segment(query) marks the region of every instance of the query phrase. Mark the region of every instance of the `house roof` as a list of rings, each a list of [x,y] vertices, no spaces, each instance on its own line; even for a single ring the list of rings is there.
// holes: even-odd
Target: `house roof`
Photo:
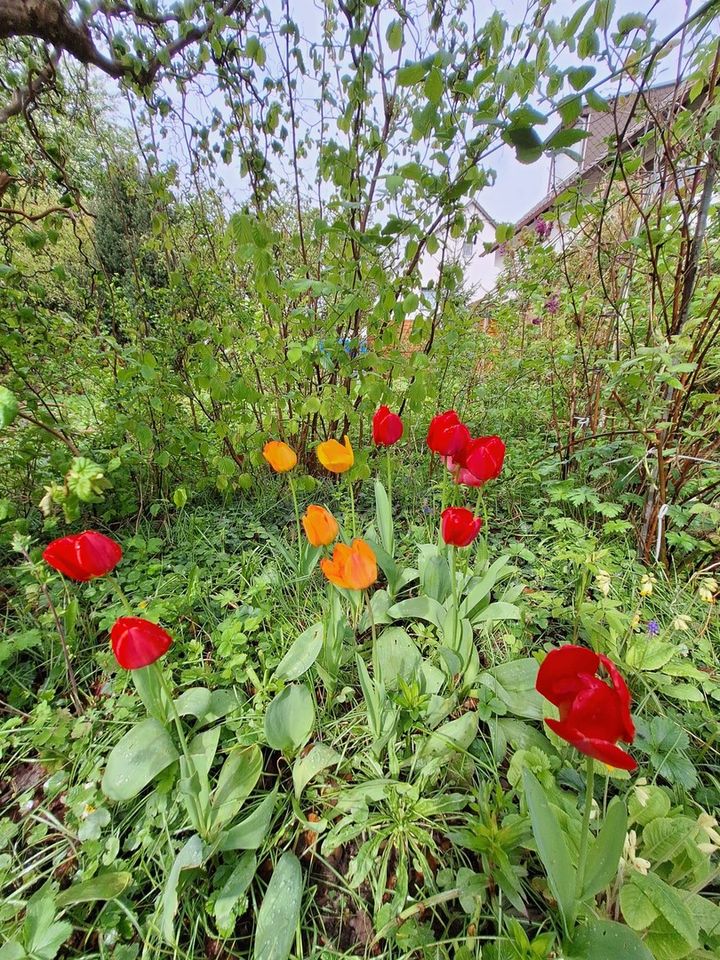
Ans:
[[[534,206],[515,224],[516,230],[522,229],[550,209],[561,194],[575,183],[585,180],[592,171],[601,166],[614,154],[614,141],[617,136],[622,136],[622,146],[629,147],[654,123],[653,118],[659,113],[665,115],[675,103],[686,101],[688,85],[679,87],[673,82],[649,88],[640,94],[634,91],[610,101],[610,109],[602,112],[588,107],[580,116],[589,135],[582,143],[583,148],[581,162],[577,170],[560,182],[538,203]]]

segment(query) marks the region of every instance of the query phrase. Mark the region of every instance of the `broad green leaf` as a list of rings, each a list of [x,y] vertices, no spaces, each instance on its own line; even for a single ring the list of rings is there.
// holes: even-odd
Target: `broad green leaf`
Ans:
[[[521,617],[521,612],[517,606],[503,601],[498,601],[491,603],[477,613],[472,621],[474,625],[487,622],[507,620],[519,620]]]
[[[646,930],[658,917],[658,911],[651,901],[645,896],[640,887],[630,882],[625,882],[621,888],[619,900],[623,918],[628,925],[635,930],[640,931]]]
[[[301,866],[297,857],[292,852],[285,852],[275,867],[257,916],[254,950],[253,956],[254,960],[287,960],[293,944],[299,919],[303,890],[303,879]]]
[[[620,858],[622,854],[627,828],[627,811],[624,803],[616,797],[609,806],[599,833],[591,849],[586,870],[582,899],[593,897],[608,886],[616,877]]]
[[[607,921],[595,921],[579,930],[564,955],[569,960],[654,960],[653,955],[634,931],[623,924]]]
[[[547,714],[547,704],[534,687],[539,666],[533,658],[523,658],[504,663],[483,672],[479,678],[480,682],[489,687],[494,693],[515,715],[529,719],[540,720]]]
[[[401,21],[397,20],[393,20],[389,25],[386,32],[386,40],[391,51],[396,52],[402,47],[403,39],[403,30]]]
[[[240,858],[232,873],[222,888],[215,901],[214,914],[219,934],[228,937],[233,933],[237,905],[239,900],[243,897],[250,885],[255,874],[257,863],[256,855],[251,851],[247,851]]]
[[[27,960],[27,954],[22,944],[15,940],[8,940],[0,948],[0,960]],[[73,928],[68,924],[71,933]]]
[[[568,69],[567,76],[571,86],[574,90],[579,91],[585,87],[592,79],[596,72],[595,68],[590,66],[583,66],[581,67]]]
[[[229,828],[222,834],[219,845],[220,851],[256,849],[263,841],[269,829],[276,802],[277,790],[273,790],[258,805],[252,813],[239,823]]]
[[[676,857],[688,841],[694,838],[697,828],[697,823],[690,818],[682,816],[674,817],[660,817],[652,820],[643,830],[643,856],[655,864],[663,863]]]
[[[557,150],[571,147],[585,139],[589,136],[589,131],[572,128],[574,129],[561,129],[549,137],[544,146],[546,150]]]
[[[443,724],[430,734],[428,738],[422,743],[418,752],[419,756],[451,757],[453,753],[467,751],[477,735],[478,723],[478,714],[473,711],[468,711],[458,718],[447,722]]]
[[[178,758],[178,753],[169,734],[163,725],[154,718],[148,718],[135,726],[118,742],[109,755],[105,772],[102,781],[102,789],[106,796],[113,800],[124,801],[132,799],[162,771]]]
[[[628,811],[631,822],[636,822],[645,827],[653,820],[666,817],[672,807],[670,797],[665,789],[656,785],[645,785],[631,792],[628,803]]]
[[[393,605],[388,611],[388,615],[396,620],[405,619],[418,619],[428,621],[441,630],[447,613],[439,602],[428,597],[418,597],[401,601]]]
[[[406,86],[413,85],[423,80],[427,72],[427,66],[422,63],[412,63],[398,69],[397,78],[399,86]]]
[[[467,595],[460,605],[462,617],[466,617],[472,621],[482,602],[491,592],[503,569],[509,562],[509,556],[503,555],[495,561],[477,583],[471,587]]]
[[[268,706],[265,717],[265,733],[268,745],[273,748],[291,754],[297,752],[309,739],[315,723],[315,709],[312,694],[307,686],[300,684],[291,684],[278,694]]]
[[[374,485],[376,508],[376,519],[382,545],[387,554],[392,558],[394,555],[394,536],[392,512],[387,492],[379,479],[376,479]]]
[[[307,628],[293,643],[275,670],[274,679],[280,679],[295,680],[311,667],[319,655],[323,642],[323,623],[316,623]]]
[[[572,924],[576,909],[575,894],[576,871],[571,860],[565,835],[541,785],[530,770],[526,768],[523,771],[523,781],[534,837],[540,858],[546,870],[549,884],[568,925]]]
[[[634,871],[624,885],[621,894],[621,906],[625,916],[625,909],[623,905],[622,894],[626,886],[635,886],[652,906],[659,916],[673,928],[680,937],[691,947],[697,946],[698,924],[683,897],[683,892],[678,890],[666,883],[662,879],[652,872],[644,875]]]
[[[201,720],[210,708],[211,698],[211,691],[204,687],[195,687],[186,689],[174,702],[177,711],[180,717],[190,715],[195,717]]]
[[[73,929],[72,925],[66,921],[54,922],[49,926],[37,931],[35,935],[28,942],[29,955],[35,960],[54,960],[60,948],[68,939],[72,935]]]
[[[60,892],[56,899],[56,907],[59,909],[79,903],[110,900],[120,896],[132,881],[132,875],[128,872],[108,872],[73,885]]]
[[[420,587],[422,594],[442,604],[451,596],[452,588],[449,565],[447,559],[439,553],[434,545],[421,546],[421,556],[419,561]]]
[[[19,409],[19,405],[17,400],[13,393],[6,387],[0,385],[0,429],[4,428],[12,424],[17,416]]]
[[[397,685],[398,676],[407,681],[411,679],[421,662],[421,656],[416,646],[404,629],[397,627],[391,627],[384,630],[377,639],[373,649],[373,665],[375,677],[381,678],[386,690],[394,689]]]
[[[323,770],[331,766],[335,766],[342,761],[342,756],[328,745],[323,743],[316,743],[305,756],[297,758],[294,764],[292,773],[295,795],[298,800],[304,788],[311,779]]]
[[[185,844],[178,853],[168,874],[162,892],[160,903],[161,916],[160,923],[160,929],[163,939],[169,944],[173,944],[175,940],[174,929],[174,919],[178,905],[177,889],[181,871],[201,867],[204,861],[205,851],[202,839],[195,833]]]
[[[214,830],[223,825],[235,816],[246,799],[255,787],[262,772],[262,753],[257,745],[234,747],[228,754],[219,776],[217,786],[212,796],[213,824]]]

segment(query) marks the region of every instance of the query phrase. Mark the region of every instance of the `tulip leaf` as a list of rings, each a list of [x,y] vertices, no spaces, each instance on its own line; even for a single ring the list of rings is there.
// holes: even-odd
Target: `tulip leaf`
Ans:
[[[110,753],[102,781],[102,790],[109,799],[117,801],[126,801],[132,799],[162,771],[178,758],[178,753],[169,734],[163,725],[156,719],[151,717],[134,726],[116,745]]]
[[[523,780],[533,833],[539,856],[545,868],[550,887],[564,917],[567,927],[571,926],[575,913],[575,892],[576,872],[570,857],[565,835],[541,785],[527,766],[523,771]]]
[[[457,718],[444,723],[431,733],[427,740],[422,745],[417,754],[424,758],[429,756],[450,758],[454,753],[467,751],[477,735],[478,723],[478,714],[474,711],[469,711]]]
[[[293,767],[293,780],[295,795],[298,800],[304,788],[311,779],[323,770],[331,766],[335,766],[342,760],[342,756],[327,744],[317,742],[305,756],[297,759]]]
[[[247,747],[237,746],[230,751],[220,772],[216,788],[212,797],[213,827],[218,828],[233,819],[255,786],[262,772],[262,754],[257,744]]]
[[[622,958],[622,960],[653,960],[653,955],[634,931],[625,925],[611,921],[594,921],[577,933],[568,949],[562,954],[569,960],[606,960],[610,957]]]
[[[375,642],[373,649],[373,665],[375,677],[380,678],[388,690],[397,688],[398,676],[407,681],[411,679],[419,666],[421,661],[421,655],[413,641],[401,627],[390,627],[382,632]]]
[[[405,619],[418,619],[427,621],[435,625],[438,629],[442,629],[445,618],[446,612],[439,602],[429,597],[422,596],[403,600],[393,605],[387,612],[394,620]]]
[[[609,806],[600,831],[592,848],[592,852],[588,862],[588,869],[584,881],[582,899],[593,897],[601,891],[616,877],[620,858],[622,854],[627,828],[627,811],[625,803],[616,797]]]
[[[376,518],[382,546],[391,559],[394,555],[394,535],[392,513],[391,507],[388,495],[381,481],[376,478],[375,486]]]
[[[518,660],[502,663],[483,672],[479,678],[480,682],[489,687],[500,700],[517,716],[529,719],[540,720],[547,714],[545,702],[535,688],[538,666],[537,662],[532,658],[523,658]]]
[[[305,684],[291,684],[278,694],[268,706],[265,717],[265,733],[268,745],[272,748],[291,754],[297,752],[309,739],[315,723],[315,709],[312,694]]]
[[[63,908],[80,903],[99,901],[106,901],[119,897],[132,881],[132,875],[128,872],[108,872],[75,884],[60,892],[57,897],[55,903],[57,909]]]
[[[292,852],[285,852],[275,867],[257,916],[253,960],[286,960],[290,953],[295,936],[300,913],[303,890],[303,880],[301,866],[297,857]]]
[[[253,850],[260,846],[269,829],[276,802],[277,790],[273,790],[261,802],[252,813],[239,823],[226,830],[221,837],[218,848],[222,851],[237,850]]]
[[[273,679],[280,679],[295,680],[308,670],[312,666],[319,654],[323,644],[323,623],[316,623],[307,628],[293,643],[275,670]]]
[[[229,936],[233,933],[235,916],[242,911],[236,909],[239,900],[246,892],[255,874],[257,863],[256,855],[251,851],[247,851],[240,858],[232,873],[220,891],[215,901],[214,914],[219,933],[223,936]]]
[[[445,557],[440,555],[435,545],[420,545],[419,569],[420,581],[421,593],[443,604],[452,592],[449,564]]]
[[[203,865],[205,854],[205,845],[200,837],[196,833],[185,844],[176,856],[164,886],[161,898],[161,913],[160,928],[163,939],[170,944],[175,943],[174,926],[174,919],[178,904],[177,889],[181,872],[185,870],[197,868]]]
[[[508,620],[519,620],[521,616],[520,610],[516,605],[502,601],[497,601],[490,604],[475,615],[473,622],[475,625],[491,621]]]
[[[175,706],[180,717],[190,715],[199,720],[203,718],[210,708],[211,698],[211,691],[204,687],[193,687],[184,691],[175,701]]]
[[[507,555],[503,555],[494,562],[478,582],[473,583],[461,605],[461,615],[473,621],[479,610],[481,604],[491,592],[504,568],[511,558]]]

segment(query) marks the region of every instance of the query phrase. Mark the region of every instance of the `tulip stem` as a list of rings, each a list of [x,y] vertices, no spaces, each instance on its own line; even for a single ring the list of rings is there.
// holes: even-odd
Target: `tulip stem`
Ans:
[[[53,602],[46,584],[38,574],[35,566],[27,550],[21,549],[20,553],[29,565],[36,578],[55,623],[56,628],[60,641],[64,659],[67,679],[70,686],[70,696],[78,716],[83,713],[83,707],[80,698],[76,679],[72,665],[65,631]]]
[[[594,761],[592,757],[586,757],[586,786],[585,803],[581,831],[576,878],[576,900],[579,901],[582,895],[584,885],[590,826],[590,819],[592,808],[594,780]]]
[[[450,544],[449,551],[450,574],[454,616],[453,623],[453,646],[456,650],[459,649],[458,637],[459,611],[456,572],[456,548]]]
[[[386,452],[387,485],[388,487],[387,491],[391,514],[392,517],[392,472],[390,447]]]
[[[135,616],[134,610],[123,590],[116,576],[108,575],[108,581],[119,600],[124,608],[126,613],[131,616]]]
[[[374,619],[369,591],[365,590],[364,593],[367,606],[369,622],[371,629],[371,635],[374,649],[376,645],[376,628]]]
[[[350,498],[351,521],[352,535],[353,540],[356,539],[356,524],[355,503],[353,485],[348,473],[346,474],[348,482]]]
[[[302,568],[302,546],[301,525],[299,508],[294,480],[292,477],[288,477],[293,502],[296,522],[297,538],[298,558],[296,588],[298,607],[300,606],[300,583]]]

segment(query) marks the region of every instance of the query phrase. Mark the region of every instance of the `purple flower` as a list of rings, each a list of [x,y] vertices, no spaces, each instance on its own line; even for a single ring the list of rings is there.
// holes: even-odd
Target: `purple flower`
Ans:
[[[552,223],[541,219],[537,219],[534,224],[535,232],[539,239],[543,240],[547,238],[552,231]]]
[[[647,625],[647,631],[650,636],[656,636],[660,633],[660,628],[659,623],[655,620],[650,620]]]
[[[540,317],[536,316],[531,319],[531,323],[536,326],[541,325],[542,321]]]
[[[552,315],[556,314],[558,312],[560,303],[559,298],[557,294],[554,294],[546,300],[544,307],[546,312]]]

